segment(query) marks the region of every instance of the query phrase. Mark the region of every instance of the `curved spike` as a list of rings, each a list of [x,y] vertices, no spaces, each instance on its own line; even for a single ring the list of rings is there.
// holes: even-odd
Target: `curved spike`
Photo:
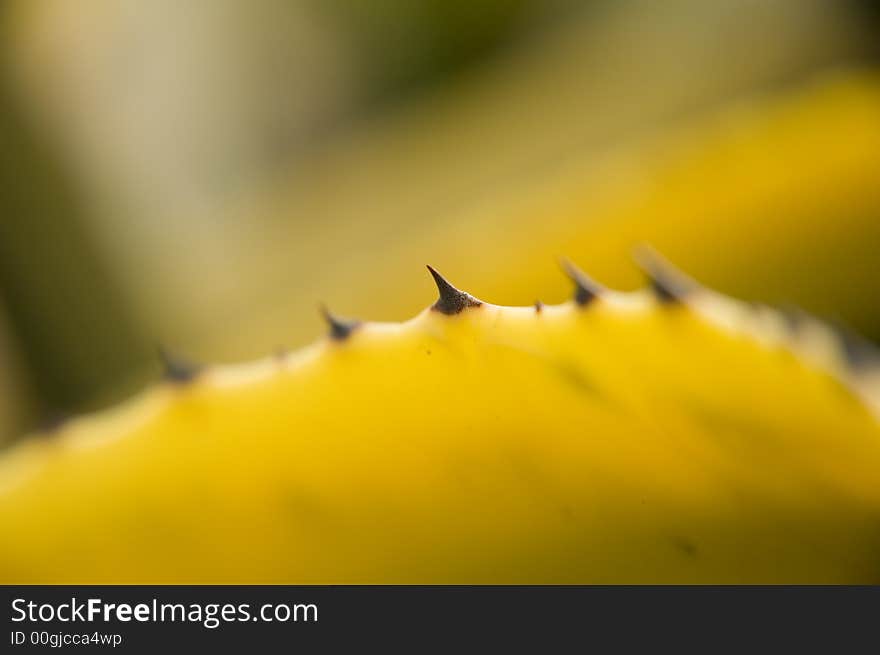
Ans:
[[[166,380],[173,383],[182,384],[190,382],[196,378],[200,371],[201,367],[186,359],[172,354],[162,346],[158,346],[158,357],[162,363],[164,369],[163,376]]]
[[[777,309],[777,313],[781,316],[785,323],[788,330],[791,334],[796,335],[801,332],[808,323],[814,319],[811,316],[799,307],[791,304],[782,304]]]
[[[59,411],[51,411],[42,417],[38,424],[38,431],[47,436],[53,435],[62,430],[69,421],[71,417],[67,412]]]
[[[603,287],[597,283],[579,268],[569,260],[565,258],[561,258],[560,263],[565,273],[575,284],[575,291],[574,300],[576,304],[582,307],[588,304],[602,293]]]
[[[880,369],[880,351],[875,344],[842,324],[834,321],[832,328],[840,345],[840,350],[847,364],[852,371],[858,373],[871,370]]]
[[[483,302],[467,293],[456,288],[452,285],[430,265],[426,265],[438,288],[439,294],[438,300],[432,305],[431,310],[439,312],[448,315],[458,314],[466,308],[482,306]]]
[[[650,285],[658,301],[667,304],[676,304],[684,302],[688,295],[699,288],[698,284],[692,279],[676,268],[650,247],[642,245],[636,248],[633,255],[636,264],[647,277]]]
[[[356,320],[347,320],[341,319],[332,314],[325,305],[321,304],[319,308],[321,314],[330,327],[329,335],[331,339],[341,341],[347,339],[355,329],[361,325],[361,322]]]

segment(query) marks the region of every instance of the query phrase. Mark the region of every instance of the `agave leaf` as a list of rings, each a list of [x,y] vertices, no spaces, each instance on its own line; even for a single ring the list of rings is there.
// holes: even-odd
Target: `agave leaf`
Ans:
[[[641,258],[652,279],[648,289],[625,294],[597,287],[592,297],[556,305],[503,307],[480,301],[437,277],[440,299],[406,323],[348,323],[343,335],[333,317],[329,336],[298,352],[238,366],[205,367],[187,378],[177,377],[106,413],[73,421],[50,439],[31,437],[0,461],[0,582],[322,583],[875,582],[880,578],[880,424],[834,332],[811,319],[796,329],[780,313],[734,301],[690,282],[648,251]]]

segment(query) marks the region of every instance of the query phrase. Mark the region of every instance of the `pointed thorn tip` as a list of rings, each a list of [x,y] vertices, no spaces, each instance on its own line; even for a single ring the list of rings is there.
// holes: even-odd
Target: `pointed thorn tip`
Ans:
[[[319,308],[321,314],[330,328],[329,333],[330,338],[339,341],[347,339],[356,328],[360,326],[360,321],[354,320],[343,320],[331,313],[325,305],[321,304]]]
[[[51,436],[61,431],[70,420],[70,415],[65,412],[57,411],[51,411],[40,420],[38,428],[39,432],[47,436]]]
[[[650,247],[646,246],[639,246],[634,252],[633,257],[637,265],[646,276],[653,292],[659,302],[670,305],[683,303],[691,293],[698,289],[699,285],[693,280],[675,267]]]
[[[601,294],[603,287],[597,283],[572,262],[566,258],[560,258],[560,264],[566,274],[575,284],[575,289],[574,300],[577,305],[582,307],[589,304]]]
[[[184,384],[193,381],[198,375],[200,371],[200,367],[188,360],[172,354],[165,348],[161,346],[157,348],[159,357],[164,369],[163,376],[167,381],[178,384]]]
[[[840,349],[845,362],[852,371],[857,373],[874,370],[880,367],[880,352],[876,345],[845,325],[835,322],[832,327],[838,339]]]
[[[431,266],[427,264],[427,268],[431,274],[439,291],[439,298],[431,307],[432,310],[448,315],[452,315],[457,314],[469,307],[477,307],[483,304],[481,301],[467,293],[458,289],[451,284],[435,269]]]

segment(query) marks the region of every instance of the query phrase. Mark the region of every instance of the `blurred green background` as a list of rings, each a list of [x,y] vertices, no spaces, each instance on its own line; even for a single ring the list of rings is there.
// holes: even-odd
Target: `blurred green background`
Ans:
[[[645,138],[755,94],[794,86],[822,71],[876,64],[880,34],[875,3],[844,0],[507,1],[299,0],[196,0],[192,2],[105,0],[21,0],[3,5],[0,122],[2,192],[0,196],[0,441],[70,414],[102,407],[128,395],[157,375],[157,343],[209,360],[245,359],[306,342],[321,329],[313,307],[323,299],[344,313],[365,289],[355,277],[340,279],[334,261],[348,258],[381,269],[384,250],[483,200],[489,191],[547,177],[560,162]],[[393,310],[378,304],[373,319],[401,319],[421,309]],[[414,268],[412,282],[430,301],[430,283]]]

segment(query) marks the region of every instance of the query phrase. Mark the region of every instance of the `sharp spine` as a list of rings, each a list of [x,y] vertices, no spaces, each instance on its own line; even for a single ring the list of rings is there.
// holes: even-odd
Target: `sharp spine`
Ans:
[[[689,295],[698,289],[699,285],[692,279],[676,268],[664,258],[651,248],[647,246],[641,246],[634,251],[634,259],[637,265],[646,276],[653,292],[659,302],[671,305],[683,303]]]
[[[454,315],[459,313],[469,307],[476,307],[481,306],[483,302],[469,294],[456,288],[452,285],[432,267],[428,264],[427,268],[431,274],[438,288],[439,294],[438,300],[432,305],[431,310],[439,312],[448,315]]]
[[[165,348],[161,346],[158,349],[159,358],[162,363],[164,369],[163,376],[167,381],[178,384],[184,384],[193,381],[199,374],[201,367],[188,360],[172,354]]]
[[[38,428],[39,432],[47,436],[53,435],[61,431],[67,424],[70,420],[70,415],[65,412],[57,411],[51,411],[40,420]]]
[[[362,322],[355,320],[344,320],[332,314],[325,305],[320,305],[320,312],[330,328],[329,333],[330,338],[338,341],[342,341],[348,338],[356,328],[360,326]]]
[[[597,283],[568,259],[562,258],[560,263],[565,273],[575,283],[575,289],[574,300],[577,305],[583,307],[589,304],[601,294],[604,289],[601,285]]]
[[[874,344],[849,328],[839,323],[832,323],[832,329],[836,335],[842,355],[850,369],[854,372],[859,373],[880,369],[880,352]]]

